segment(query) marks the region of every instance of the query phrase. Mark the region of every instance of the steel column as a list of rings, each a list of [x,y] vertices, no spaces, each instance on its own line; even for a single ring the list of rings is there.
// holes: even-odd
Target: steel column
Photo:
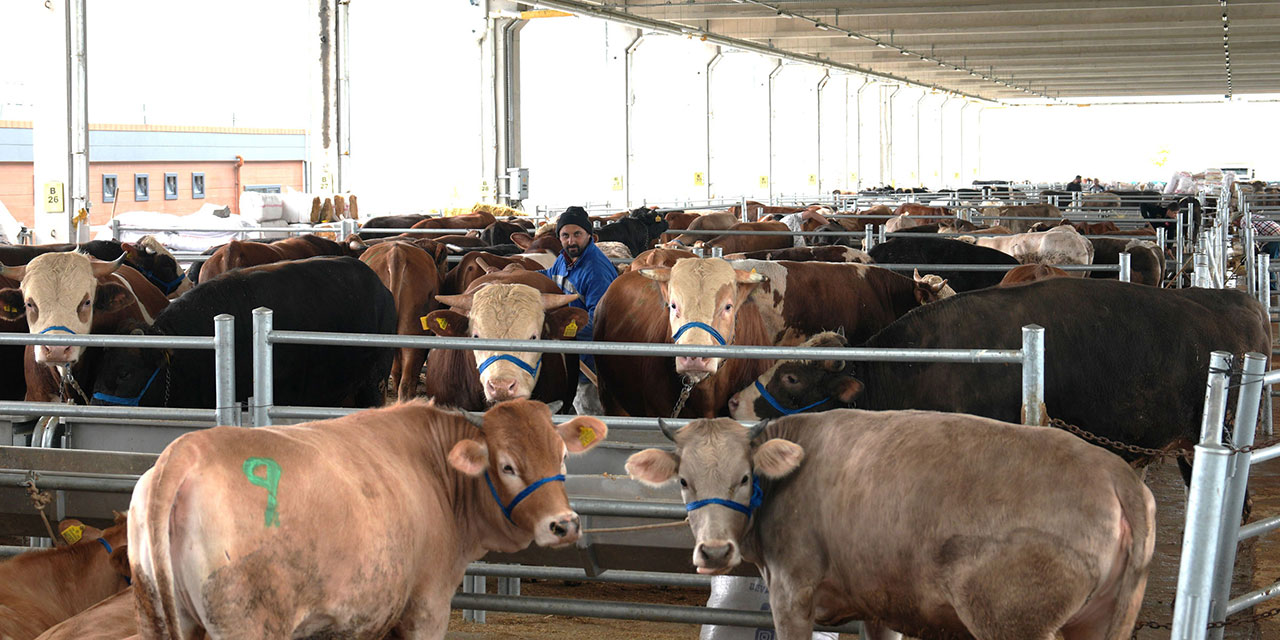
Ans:
[[[774,115],[773,99],[774,93],[774,84],[776,77],[783,71],[783,64],[780,59],[768,76],[767,89],[767,103],[768,111],[767,115],[768,155],[768,198],[772,202],[774,193],[774,133],[773,129]]]
[[[718,46],[715,53],[706,66],[705,82],[706,94],[705,110],[706,120],[706,161],[704,177],[706,196],[709,200],[712,196],[712,123],[713,119],[712,96],[712,78],[715,68],[723,58],[723,54]]]
[[[1131,254],[1122,251],[1118,256],[1120,270],[1119,271],[1119,280],[1125,282],[1131,282]]]
[[[624,176],[624,198],[627,208],[631,208],[631,177],[632,151],[632,113],[633,103],[632,72],[633,60],[635,52],[642,43],[644,38],[643,32],[638,32],[638,36],[625,48],[624,75],[624,135],[625,153]]]
[[[271,420],[269,411],[274,402],[273,393],[273,382],[274,374],[272,346],[268,338],[273,326],[273,312],[264,306],[253,310],[253,324],[252,329],[254,370],[253,381],[253,400],[251,404],[252,426],[257,427],[271,425]]]
[[[235,393],[235,320],[232,315],[223,313],[214,317],[215,363],[215,406],[217,413],[216,423],[220,425],[240,425],[240,412]]]
[[[1044,406],[1045,389],[1044,376],[1044,341],[1045,329],[1038,325],[1030,325],[1022,327],[1022,387],[1023,423],[1030,425],[1044,425],[1047,421]]]

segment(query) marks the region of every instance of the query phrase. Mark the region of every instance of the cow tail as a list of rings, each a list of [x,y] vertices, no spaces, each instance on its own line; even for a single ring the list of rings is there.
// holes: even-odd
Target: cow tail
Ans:
[[[1105,636],[1106,640],[1122,640],[1130,638],[1140,610],[1154,548],[1155,536],[1155,501],[1150,491],[1134,472],[1117,477],[1116,493],[1121,507],[1123,521],[1129,526],[1130,538],[1124,571],[1118,585],[1117,602]]]
[[[177,608],[178,598],[171,544],[174,508],[177,496],[187,477],[187,472],[197,461],[188,449],[179,444],[169,449],[156,466],[144,473],[135,488],[130,505],[128,524],[130,566],[134,582],[135,603],[139,634],[143,640],[184,640]]]

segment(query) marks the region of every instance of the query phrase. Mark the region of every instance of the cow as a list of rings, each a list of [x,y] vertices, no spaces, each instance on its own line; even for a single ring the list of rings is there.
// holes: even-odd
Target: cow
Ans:
[[[868,253],[876,264],[967,265],[1019,265],[1016,259],[1000,251],[952,239],[935,237],[905,237],[899,236],[874,246]],[[958,293],[994,286],[1000,282],[1005,272],[1001,270],[985,271],[952,271],[945,269],[929,268],[930,272],[945,278],[953,289]]]
[[[668,232],[663,234],[660,238],[660,242],[664,244],[668,243],[674,240],[678,234],[673,232],[689,228],[689,225],[700,215],[696,212],[674,211],[670,211],[665,215],[665,219],[668,225]]]
[[[512,222],[497,220],[484,228],[480,234],[480,240],[486,245],[491,245],[512,244],[512,234],[518,234],[525,233],[525,228],[518,224]]]
[[[411,229],[483,229],[497,221],[494,215],[485,211],[474,211],[469,214],[445,217],[428,217],[412,225]]]
[[[416,214],[407,214],[405,215],[388,215],[369,218],[362,223],[360,229],[361,236],[367,239],[393,236],[401,232],[389,232],[375,231],[381,229],[404,229],[413,228],[415,224],[426,220],[428,216]]]
[[[732,224],[728,231],[761,231],[776,232],[777,235],[727,235],[717,236],[707,241],[702,245],[708,248],[720,247],[725,254],[787,248],[794,246],[793,237],[788,226],[783,222],[764,221],[760,222],[745,222]]]
[[[171,443],[139,481],[130,504],[129,540],[140,633],[143,640],[243,637],[443,638],[449,621],[449,604],[468,564],[491,551],[514,553],[533,543],[550,548],[572,544],[580,537],[579,517],[570,507],[563,483],[565,455],[587,451],[606,439],[608,429],[598,418],[582,416],[556,427],[547,406],[532,401],[504,401],[480,415],[445,411],[420,399],[330,420],[248,430],[225,426],[186,434]]]
[[[1095,251],[1093,264],[1119,264],[1119,254],[1126,253],[1131,256],[1131,264],[1130,281],[1159,287],[1163,281],[1165,264],[1164,253],[1157,248],[1155,243],[1138,239],[1130,240],[1107,238],[1092,238],[1091,242]],[[1115,271],[1092,271],[1088,276],[1100,279],[1117,279],[1120,275]]]
[[[633,210],[623,218],[602,227],[595,232],[598,242],[622,242],[633,257],[651,248],[669,227],[664,216],[647,207],[641,207]]]
[[[312,234],[286,238],[270,242],[261,242],[233,240],[218,248],[202,266],[199,273],[200,281],[207,281],[233,269],[255,266],[290,260],[297,260],[318,256],[342,256],[351,255],[352,250],[344,244]]]
[[[893,216],[913,216],[930,218],[931,217],[949,217],[953,216],[952,211],[946,207],[939,207],[931,206],[915,203],[903,203],[896,208],[893,212]]]
[[[1011,205],[1003,206],[993,202],[997,206],[987,206],[981,209],[982,214],[990,221],[994,219],[1000,224],[1007,227],[1014,233],[1024,233],[1031,230],[1031,226],[1038,221],[1033,218],[1062,218],[1062,214],[1058,207],[1052,204]]]
[[[736,215],[728,212],[717,212],[713,213],[705,213],[694,218],[685,229],[693,231],[727,230],[740,221]],[[693,245],[695,242],[708,240],[711,236],[703,234],[681,234],[672,240],[676,245],[683,246]]]
[[[1188,446],[1198,441],[1210,351],[1219,350],[1238,355],[1253,351],[1264,353],[1271,343],[1268,319],[1259,302],[1241,291],[1194,288],[1163,289],[1109,280],[1052,278],[1011,287],[999,287],[952,297],[913,311],[861,344],[881,348],[1019,349],[1022,326],[1036,324],[1045,328],[1045,402],[1048,415],[1110,439],[1149,448]],[[933,363],[858,362],[850,365],[844,375],[854,376],[866,387],[853,404],[864,409],[919,409],[955,411],[1010,421],[1021,420],[1021,368],[1016,366]],[[765,402],[758,401],[756,387],[744,385],[733,415],[740,420],[779,415]],[[758,380],[772,393],[775,385],[766,374]],[[1142,455],[1120,452],[1128,460],[1145,461]],[[1115,380],[1138,380],[1140,384],[1117,386]],[[1185,478],[1189,482],[1190,466],[1179,460]]]
[[[135,596],[131,586],[97,603],[74,616],[50,628],[35,639],[37,640],[117,640],[133,638],[138,632],[135,611]],[[123,571],[128,572],[128,559],[126,554],[122,557]]]
[[[597,308],[595,340],[648,343],[770,345],[798,343],[811,334],[840,326],[851,336],[868,337],[914,307],[937,298],[940,291],[878,267],[856,264],[775,262],[685,258],[670,268],[652,268],[623,273],[610,287]],[[749,383],[767,367],[766,361],[691,357],[672,358],[599,355],[596,359],[600,394],[604,408],[611,415],[670,415],[685,383],[691,385],[688,400],[680,415],[711,417],[723,411],[731,394]]]
[[[234,316],[236,401],[245,401],[252,391],[253,356],[251,335],[252,311],[259,306],[273,309],[273,327],[278,330],[395,334],[397,321],[394,297],[366,264],[349,257],[318,257],[239,269],[200,284],[160,313],[151,326],[135,328],[134,333],[174,336],[212,336],[214,316],[225,313]],[[281,405],[378,406],[384,401],[381,389],[389,375],[393,354],[389,348],[311,346],[282,344],[273,346],[274,400]],[[214,354],[211,350],[177,350],[130,347],[106,348],[92,397],[92,404],[215,408],[215,389],[213,384]]]
[[[170,299],[176,298],[195,286],[180,268],[176,259],[154,236],[147,235],[134,244],[123,243],[122,248],[126,256],[126,263],[144,276]]]
[[[765,216],[771,214],[787,214],[799,212],[804,209],[799,207],[787,206],[775,206],[765,205],[759,202],[747,200],[746,203],[747,214],[744,218],[741,205],[736,205],[728,207],[727,212],[738,220],[753,222],[761,220]]]
[[[936,233],[939,229],[938,225],[930,223],[922,218],[904,213],[896,216],[887,221],[884,226],[886,233],[895,233],[919,227],[932,227],[931,231]]]
[[[1005,236],[981,236],[976,238],[975,244],[1007,253],[1023,264],[1037,263],[1056,265],[1088,265],[1093,263],[1094,255],[1094,247],[1090,240],[1080,235],[1072,226],[1058,226],[1044,232],[1034,233],[1022,233]],[[1084,272],[1079,272],[1078,277],[1084,277]]]
[[[55,625],[74,616],[127,587],[126,527],[122,517],[118,517],[113,526],[103,530],[72,520],[60,522],[59,529],[68,545],[51,549],[26,552],[0,564],[0,621],[0,637],[9,640],[31,640]]]
[[[481,252],[465,253],[460,262],[446,273],[440,290],[440,294],[453,295],[460,294],[466,291],[475,280],[485,275],[489,271],[481,263],[500,270],[510,264],[517,264],[526,270],[537,271],[543,268],[540,264],[530,259],[518,256],[505,257],[488,254]]]
[[[798,247],[730,254],[723,257],[728,260],[750,259],[757,260],[777,260],[799,262],[817,261],[822,262],[842,262],[868,264],[873,262],[866,252],[848,247],[831,245],[832,246]]]
[[[679,259],[696,257],[693,252],[685,250],[659,247],[645,252],[635,257],[629,266],[629,271],[636,271],[650,267],[669,267],[674,265]]]
[[[701,574],[727,574],[744,560],[755,564],[767,583],[772,614],[779,640],[809,639],[814,625],[863,620],[868,637],[975,638],[998,640],[1050,639],[1060,632],[1065,640],[1129,639],[1141,606],[1155,542],[1155,500],[1141,478],[1118,457],[1058,430],[1027,427],[969,415],[912,411],[872,412],[846,409],[787,417],[746,427],[731,419],[697,420],[677,430],[664,424],[663,432],[675,442],[675,452],[651,448],[632,455],[625,466],[630,476],[646,484],[659,485],[678,478],[695,542],[692,563]]]
[[[360,260],[369,266],[393,296],[397,319],[397,333],[401,335],[420,336],[428,334],[425,321],[426,315],[439,307],[434,297],[440,293],[441,280],[434,257],[415,245],[403,242],[387,242],[376,245],[361,256]],[[425,349],[402,347],[392,365],[391,377],[399,401],[405,401],[415,396],[426,353]]]
[[[998,286],[1008,286],[1041,280],[1054,277],[1069,277],[1069,273],[1061,269],[1052,266],[1041,264],[1027,264],[1008,270]]]
[[[439,336],[496,339],[574,339],[579,328],[586,326],[588,319],[585,309],[567,306],[579,295],[566,295],[545,275],[509,265],[503,270],[490,273],[474,281],[464,294],[437,296],[437,300],[451,308],[432,312],[424,318],[425,328]],[[512,399],[529,399],[571,402],[576,391],[577,371],[569,368],[573,359],[554,353],[518,352],[487,349],[463,350],[433,349],[428,356],[426,375],[426,393],[439,403],[471,410],[479,410],[494,403]]]
[[[950,218],[946,219],[942,219],[938,221],[938,233],[959,233],[982,232],[983,229],[970,221],[958,218]]]

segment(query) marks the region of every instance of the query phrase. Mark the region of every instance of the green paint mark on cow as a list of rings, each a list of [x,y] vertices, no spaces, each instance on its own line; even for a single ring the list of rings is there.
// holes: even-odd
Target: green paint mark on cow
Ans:
[[[272,458],[252,457],[245,460],[243,467],[243,472],[251,484],[267,489],[268,495],[264,517],[264,527],[281,526],[277,511],[277,493],[281,470],[280,465]],[[265,468],[265,476],[260,476],[255,473],[258,468]]]

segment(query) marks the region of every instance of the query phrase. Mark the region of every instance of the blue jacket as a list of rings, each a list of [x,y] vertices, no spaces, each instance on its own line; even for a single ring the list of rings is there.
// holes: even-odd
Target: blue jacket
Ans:
[[[596,245],[593,240],[586,248],[578,259],[571,265],[567,263],[565,255],[561,254],[550,268],[539,272],[549,277],[567,293],[577,293],[581,297],[570,304],[588,311],[589,324],[579,331],[576,338],[580,340],[592,340],[594,313],[597,305],[609,286],[617,277],[617,269]]]

